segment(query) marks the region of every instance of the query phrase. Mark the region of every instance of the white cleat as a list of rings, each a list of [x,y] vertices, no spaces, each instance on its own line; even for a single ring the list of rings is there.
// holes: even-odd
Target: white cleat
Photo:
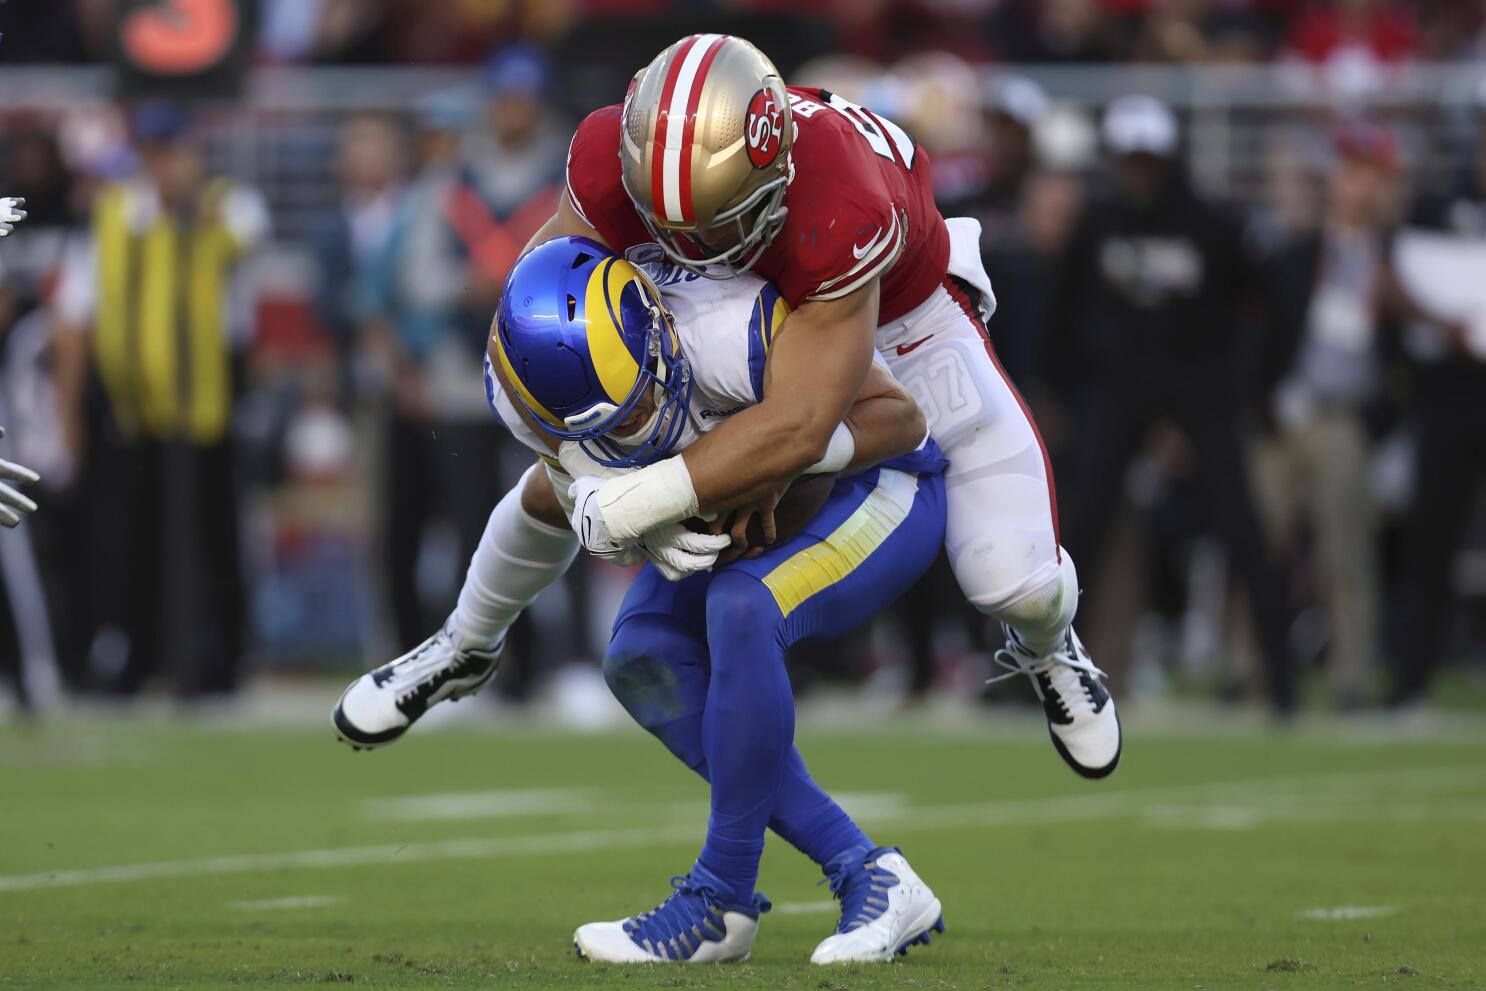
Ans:
[[[692,875],[672,877],[673,894],[654,909],[628,919],[584,924],[573,933],[575,952],[581,958],[604,963],[728,963],[748,960],[757,932],[759,915],[771,908],[767,898],[757,893],[750,905],[725,904],[717,894],[719,888],[700,868],[694,868]]]
[[[412,651],[359,677],[344,692],[333,711],[333,721],[341,738],[356,749],[379,747],[398,739],[432,706],[447,699],[454,700],[477,692],[497,672],[504,639],[482,648],[458,642],[451,616],[442,629]]]
[[[1092,661],[1071,626],[1059,647],[1041,656],[1027,647],[1013,629],[1003,623],[1008,645],[995,653],[996,662],[1010,671],[989,680],[988,684],[1023,674],[1029,677],[1043,706],[1054,748],[1071,768],[1085,778],[1096,779],[1110,775],[1118,765],[1122,750],[1122,732],[1113,700],[1101,680],[1105,675]]]
[[[821,942],[811,956],[811,964],[888,962],[915,944],[929,944],[931,932],[945,932],[941,904],[897,848],[880,848],[870,851],[856,846],[833,859],[826,869],[831,888],[841,903],[841,917],[836,933]]]

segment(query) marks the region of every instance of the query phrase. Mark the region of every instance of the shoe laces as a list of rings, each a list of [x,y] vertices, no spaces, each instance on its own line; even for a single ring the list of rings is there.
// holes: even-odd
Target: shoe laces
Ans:
[[[900,878],[879,865],[878,858],[863,851],[861,860],[852,857],[841,860],[819,884],[829,884],[831,892],[841,905],[840,917],[836,932],[841,933],[849,932],[870,924],[880,917],[888,907],[887,892],[900,883]]]
[[[1107,675],[1076,648],[1071,633],[1065,634],[1062,646],[1040,655],[1030,651],[1010,628],[1005,628],[1008,638],[1007,645],[993,653],[993,662],[1008,670],[985,681],[988,686],[1025,674],[1032,680],[1039,699],[1044,699],[1041,677],[1045,677],[1069,716],[1077,712],[1094,712],[1095,703],[1081,676],[1102,680]]]
[[[689,875],[676,875],[669,880],[674,892],[654,908],[626,920],[622,927],[630,938],[649,952],[674,960],[689,959],[703,943],[721,941],[725,936],[724,906],[720,904],[718,892],[710,885],[696,881]],[[754,893],[753,905],[761,914],[773,907],[762,893]]]
[[[385,678],[380,682],[391,690],[401,704],[410,700],[426,698],[452,677],[462,676],[471,660],[489,664],[490,655],[499,651],[499,643],[490,652],[459,648],[455,643],[450,630],[447,626],[421,645],[405,658],[391,665]]]

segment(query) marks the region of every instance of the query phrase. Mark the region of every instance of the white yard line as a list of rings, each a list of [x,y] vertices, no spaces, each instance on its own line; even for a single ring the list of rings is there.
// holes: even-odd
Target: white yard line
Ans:
[[[1338,906],[1326,908],[1311,908],[1295,913],[1298,919],[1326,921],[1343,921],[1376,918],[1394,914],[1397,910],[1390,906]]]
[[[344,896],[305,895],[259,900],[238,900],[226,902],[225,907],[236,910],[257,912],[334,907],[346,903],[349,899]]]
[[[547,834],[520,837],[459,839],[398,845],[394,844],[260,854],[246,854],[0,876],[0,892],[235,873],[375,865],[390,865],[435,861],[565,853],[660,846],[698,839],[695,827],[662,829],[650,828]]]
[[[1486,765],[1450,765],[1266,778],[1173,787],[1089,793],[1083,795],[879,810],[862,816],[863,822],[892,823],[898,832],[1020,824],[1057,824],[1145,815],[1151,808],[1207,800],[1217,804],[1232,804],[1236,795],[1261,805],[1286,804],[1387,788],[1390,795],[1486,786]],[[499,838],[478,838],[258,854],[246,854],[0,876],[0,892],[249,872],[415,863],[450,860],[542,855],[670,846],[700,839],[698,827],[695,823],[625,829],[584,831]],[[1351,820],[1378,821],[1358,815],[1354,806]]]
[[[835,900],[823,900],[808,902],[788,902],[775,904],[770,911],[774,914],[792,915],[801,914],[818,914],[835,913],[840,908]]]
[[[440,821],[590,813],[599,810],[603,804],[594,792],[578,789],[522,789],[416,795],[369,799],[363,805],[366,815],[371,819],[402,821]]]

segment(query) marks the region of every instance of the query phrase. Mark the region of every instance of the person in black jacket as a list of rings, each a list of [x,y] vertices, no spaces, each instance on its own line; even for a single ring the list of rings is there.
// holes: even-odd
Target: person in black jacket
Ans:
[[[1446,646],[1452,600],[1450,567],[1468,527],[1477,490],[1486,480],[1486,356],[1466,340],[1465,328],[1424,319],[1413,319],[1407,343],[1416,365],[1415,397],[1410,413],[1418,443],[1414,500],[1406,525],[1401,641],[1396,652],[1398,663],[1389,701],[1395,706],[1409,706],[1424,701],[1432,672]],[[1424,201],[1414,209],[1412,225],[1486,243],[1486,84],[1483,80],[1478,97],[1478,140],[1475,167],[1452,196]]]
[[[1332,695],[1340,709],[1356,709],[1372,702],[1380,636],[1380,616],[1377,510],[1371,491],[1372,424],[1384,398],[1385,363],[1392,341],[1390,322],[1401,313],[1389,273],[1387,219],[1400,166],[1395,145],[1387,131],[1358,121],[1339,128],[1334,141],[1334,158],[1326,178],[1324,215],[1317,230],[1293,238],[1268,261],[1264,282],[1267,305],[1258,381],[1258,405],[1267,428],[1256,447],[1256,476],[1267,521],[1284,553],[1302,515],[1310,522],[1316,538],[1315,568],[1328,626],[1327,672]]]
[[[1130,95],[1115,100],[1104,117],[1103,138],[1114,159],[1114,194],[1090,202],[1080,218],[1054,283],[1047,334],[1047,378],[1066,397],[1075,421],[1061,492],[1063,543],[1080,562],[1096,561],[1126,470],[1154,421],[1165,419],[1178,426],[1192,447],[1200,490],[1247,590],[1267,672],[1271,702],[1277,713],[1289,713],[1295,702],[1285,605],[1255,508],[1240,423],[1242,387],[1236,367],[1240,309],[1255,289],[1255,275],[1238,222],[1194,193],[1177,165],[1178,127],[1170,108],[1148,96]]]

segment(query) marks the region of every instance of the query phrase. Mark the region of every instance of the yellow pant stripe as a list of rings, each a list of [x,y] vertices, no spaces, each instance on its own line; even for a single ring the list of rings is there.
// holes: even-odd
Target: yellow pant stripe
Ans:
[[[783,616],[787,616],[812,596],[845,578],[881,546],[908,515],[917,486],[916,476],[893,471],[883,471],[877,484],[861,505],[824,540],[802,549],[778,565],[761,580],[771,592]]]

